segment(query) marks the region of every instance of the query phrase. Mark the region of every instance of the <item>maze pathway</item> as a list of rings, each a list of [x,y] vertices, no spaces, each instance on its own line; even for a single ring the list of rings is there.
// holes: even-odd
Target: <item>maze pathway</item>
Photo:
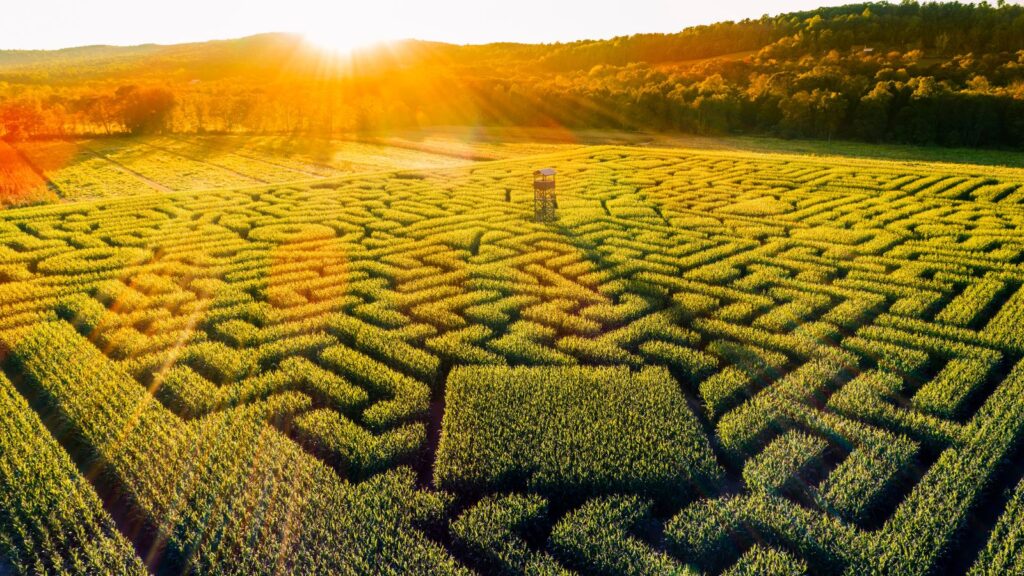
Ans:
[[[798,156],[589,147],[577,151],[453,168],[350,177],[304,185],[153,195],[0,212],[0,340],[4,356],[0,409],[25,415],[16,425],[0,424],[0,505],[0,563],[22,570],[192,569],[199,573],[491,573],[1004,573],[1020,569],[1020,490],[1024,469],[1024,173],[869,161],[834,162]],[[469,483],[446,460],[455,423],[512,414],[526,406],[502,382],[524,377],[517,367],[532,367],[529,378],[577,381],[572,392],[528,396],[559,428],[559,442],[581,447],[568,457],[528,417],[514,416],[529,440],[508,469],[501,448],[457,453],[491,476]],[[37,482],[73,485],[68,509],[86,508],[101,532],[84,538],[23,480],[33,471],[24,442],[37,443],[62,472]],[[533,222],[530,173],[541,164],[559,169],[558,221]],[[648,408],[661,410],[657,426],[641,425],[615,391],[653,378]],[[606,423],[621,430],[596,461],[576,427]],[[668,445],[691,472],[671,477],[655,465]],[[635,456],[636,474],[606,468],[621,455]],[[458,371],[460,397],[449,407],[445,382]],[[474,386],[464,374],[473,374],[489,402],[473,402]],[[516,470],[533,461],[544,478]]]

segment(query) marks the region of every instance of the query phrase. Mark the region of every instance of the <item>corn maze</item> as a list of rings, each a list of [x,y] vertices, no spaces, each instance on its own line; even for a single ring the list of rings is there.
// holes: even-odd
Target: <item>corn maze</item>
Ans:
[[[239,190],[153,194],[0,212],[0,573],[384,574],[1003,574],[1024,572],[1024,173],[850,160],[839,165],[810,157],[592,147],[536,157]],[[531,172],[547,164],[559,171],[558,221],[533,222]]]

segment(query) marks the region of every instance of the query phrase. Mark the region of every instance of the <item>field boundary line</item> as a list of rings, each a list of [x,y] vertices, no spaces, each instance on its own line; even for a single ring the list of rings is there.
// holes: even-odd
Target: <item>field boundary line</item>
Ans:
[[[477,154],[465,154],[437,149],[429,146],[418,146],[414,143],[410,142],[394,142],[390,141],[386,138],[370,137],[365,137],[342,141],[349,141],[377,146],[390,147],[420,152],[464,160],[477,163],[501,160],[506,158],[491,157]]]
[[[224,166],[207,161],[160,146],[146,142],[139,142],[144,146],[151,148],[195,162],[214,168],[222,170],[244,178],[250,179],[262,184],[270,184],[270,182],[257,177],[242,173]]]
[[[321,175],[311,172],[288,166],[257,157],[251,156],[234,151],[231,154],[250,160],[299,174],[305,175],[314,178],[322,179],[331,177]]]
[[[119,162],[95,150],[87,145],[84,145],[83,148],[96,157],[106,161],[119,170],[136,178],[159,192],[167,193],[174,192],[174,190],[160,183],[150,179]]]

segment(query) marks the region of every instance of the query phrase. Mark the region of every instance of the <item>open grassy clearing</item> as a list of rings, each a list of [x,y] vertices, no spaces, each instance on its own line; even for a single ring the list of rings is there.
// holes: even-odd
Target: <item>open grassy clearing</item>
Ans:
[[[204,573],[357,572],[384,565],[412,573],[784,573],[861,574],[998,573],[1020,563],[1018,523],[1024,430],[1024,171],[851,159],[840,164],[810,156],[596,146],[538,156],[226,190],[175,192],[11,210],[0,213],[0,340],[4,354],[0,409],[22,414],[16,435],[0,435],[0,485],[11,487],[0,520],[0,559],[28,572],[36,561],[33,545],[51,533],[52,561],[94,572],[111,565]],[[533,222],[530,173],[544,164],[559,169],[558,222]],[[63,488],[82,494],[66,514],[87,511],[103,537],[83,538],[45,496]],[[60,471],[28,487],[5,479],[34,475],[33,445]],[[125,164],[145,165],[146,155],[123,152]]]

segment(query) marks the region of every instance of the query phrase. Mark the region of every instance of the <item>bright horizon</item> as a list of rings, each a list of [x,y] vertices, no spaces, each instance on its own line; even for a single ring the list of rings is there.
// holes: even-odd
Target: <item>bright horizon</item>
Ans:
[[[213,2],[209,0],[184,0],[156,3],[121,0],[38,0],[5,6],[0,29],[0,49],[56,49],[99,44],[115,45],[168,44],[234,38],[269,32],[303,33],[318,42],[344,48],[384,41],[409,38],[464,44],[499,42],[543,43],[604,38],[641,33],[670,33],[691,26],[851,3],[843,0],[725,0],[688,5],[673,0],[634,0],[630,2],[525,0],[514,2],[472,2],[468,0],[437,0],[433,3],[404,0],[379,0],[350,7],[347,2],[295,0],[285,3],[265,0]]]

